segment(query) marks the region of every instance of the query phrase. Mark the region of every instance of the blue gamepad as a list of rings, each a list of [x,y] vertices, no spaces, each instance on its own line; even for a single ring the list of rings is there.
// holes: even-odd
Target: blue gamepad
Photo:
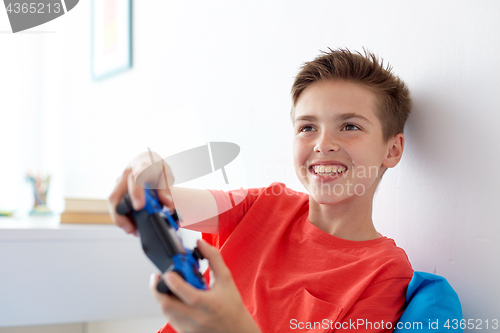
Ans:
[[[189,250],[183,246],[181,238],[177,235],[179,216],[174,208],[173,213],[166,207],[162,207],[159,201],[156,191],[151,189],[145,188],[145,195],[146,204],[142,210],[136,212],[133,208],[128,194],[126,194],[116,208],[118,214],[127,216],[136,224],[139,234],[144,252],[163,274],[173,271],[179,274],[182,278],[193,286],[202,290],[206,290],[206,284],[204,279],[199,271],[199,262],[203,257],[197,248]],[[172,293],[161,278],[156,290],[163,293],[172,294]]]

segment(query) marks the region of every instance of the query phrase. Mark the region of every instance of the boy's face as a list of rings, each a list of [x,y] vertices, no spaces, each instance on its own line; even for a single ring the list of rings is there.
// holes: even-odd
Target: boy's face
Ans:
[[[394,141],[383,143],[382,128],[381,123],[375,114],[376,106],[376,96],[373,92],[361,85],[351,82],[335,80],[323,80],[314,83],[304,90],[298,100],[295,108],[293,136],[294,168],[299,179],[316,202],[322,204],[332,204],[354,195],[364,195],[375,191],[376,184],[386,167],[393,167],[399,160],[395,161],[387,158],[389,152]],[[334,166],[338,169],[342,165],[347,166],[347,171],[333,175],[319,175],[314,173],[312,165],[321,162],[327,161],[327,165],[317,171],[329,172],[328,166]],[[350,113],[366,118],[346,118],[341,116]]]

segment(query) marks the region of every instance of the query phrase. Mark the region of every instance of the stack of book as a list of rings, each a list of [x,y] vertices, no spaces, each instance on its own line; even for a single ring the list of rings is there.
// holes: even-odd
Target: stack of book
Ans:
[[[108,208],[108,201],[104,199],[93,199],[71,198],[65,198],[65,210],[61,215],[61,223],[94,224],[113,224]]]

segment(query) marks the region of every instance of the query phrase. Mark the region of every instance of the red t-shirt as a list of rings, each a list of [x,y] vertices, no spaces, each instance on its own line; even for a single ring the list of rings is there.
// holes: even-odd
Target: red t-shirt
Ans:
[[[269,187],[230,191],[210,190],[216,199],[219,213],[219,236],[204,234],[203,238],[219,248],[221,254],[230,270],[246,307],[263,333],[292,331],[331,332],[337,329],[368,332],[390,332],[404,310],[406,288],[414,272],[404,250],[398,247],[392,239],[384,237],[366,241],[351,241],[332,236],[310,223],[308,219],[309,195],[291,190],[281,183],[273,183]],[[175,332],[168,324],[159,333]],[[208,280],[208,271],[205,276]]]

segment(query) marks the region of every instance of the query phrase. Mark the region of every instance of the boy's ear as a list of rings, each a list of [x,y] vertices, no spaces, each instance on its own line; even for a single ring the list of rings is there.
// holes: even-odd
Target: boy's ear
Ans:
[[[401,160],[404,148],[404,144],[405,140],[403,133],[399,133],[388,141],[387,145],[388,151],[386,158],[382,165],[388,168],[392,168],[396,166],[399,162]]]

